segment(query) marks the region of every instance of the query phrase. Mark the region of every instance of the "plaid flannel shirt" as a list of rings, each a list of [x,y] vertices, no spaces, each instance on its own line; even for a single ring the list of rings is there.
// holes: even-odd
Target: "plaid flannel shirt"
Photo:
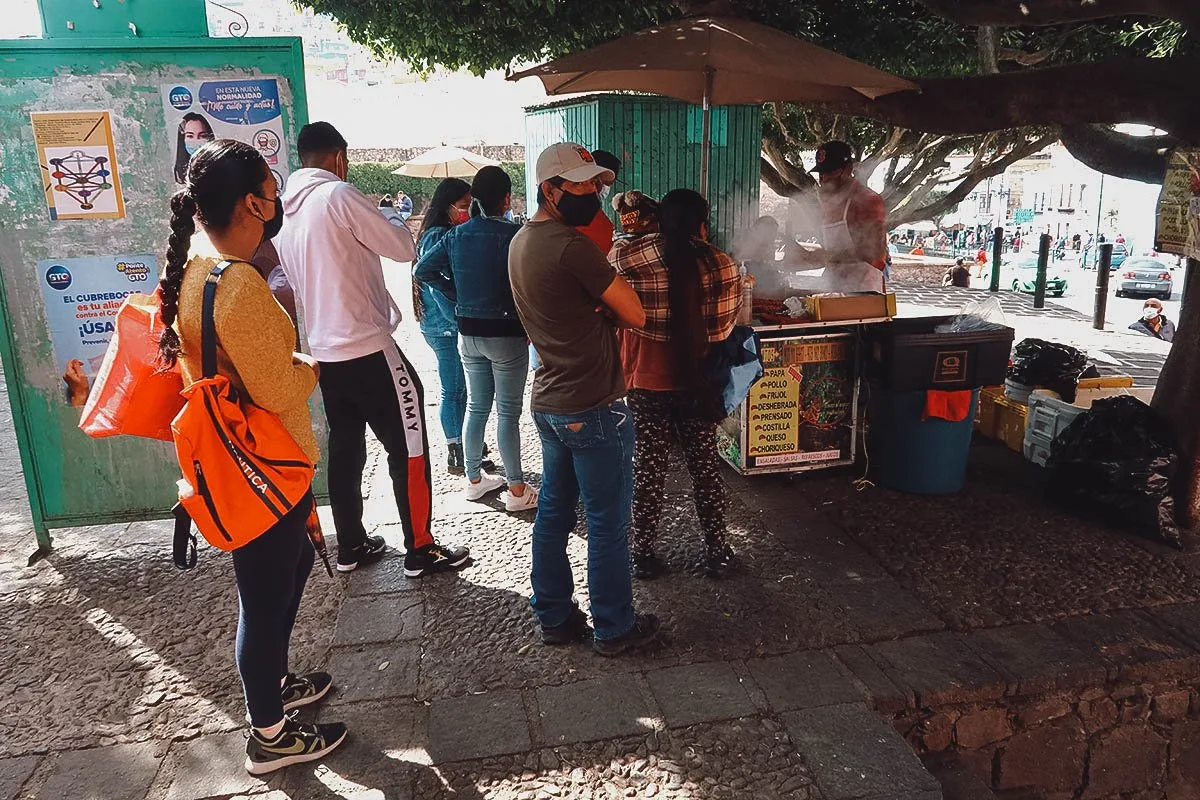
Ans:
[[[666,342],[669,338],[669,298],[667,269],[663,261],[663,240],[661,235],[653,234],[636,238],[610,252],[609,259],[618,274],[628,282],[641,299],[647,318],[645,328],[634,332],[655,341]],[[724,341],[732,332],[739,309],[742,293],[739,266],[729,255],[706,243],[702,243],[701,258],[702,287],[704,296],[703,314],[709,343]]]

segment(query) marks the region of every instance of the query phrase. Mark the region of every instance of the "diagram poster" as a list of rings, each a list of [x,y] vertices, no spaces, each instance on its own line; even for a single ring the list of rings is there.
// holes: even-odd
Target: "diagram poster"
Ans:
[[[125,217],[125,207],[122,195],[109,111],[81,111],[76,112],[32,112],[31,117],[36,147],[41,168],[47,208],[52,220],[79,219],[117,219]]]
[[[207,142],[218,138],[235,139],[252,145],[262,154],[282,190],[289,172],[278,82],[274,77],[222,80],[166,84],[162,86],[165,117],[172,141],[172,171],[176,184],[185,182],[186,169],[192,154]]]
[[[1158,251],[1200,259],[1200,151],[1177,150],[1171,154],[1158,203],[1156,241]]]
[[[36,262],[45,303],[46,315],[57,368],[63,378],[64,398],[72,405],[83,406],[92,382],[97,374],[114,331],[116,314],[126,297],[135,292],[149,293],[153,291],[158,272],[155,256],[142,254],[54,259]]]

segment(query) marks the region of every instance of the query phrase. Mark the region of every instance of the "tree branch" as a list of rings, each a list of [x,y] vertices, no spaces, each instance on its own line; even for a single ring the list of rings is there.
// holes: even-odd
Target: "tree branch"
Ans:
[[[934,202],[924,206],[915,206],[904,204],[892,211],[888,218],[888,228],[911,221],[936,217],[958,206],[980,182],[1003,173],[1009,166],[1041,150],[1056,140],[1057,133],[1049,133],[1015,147],[1006,155],[966,175],[954,189]]]
[[[810,174],[790,162],[777,142],[771,137],[764,136],[763,143],[763,153],[772,165],[775,175],[791,187],[788,191],[781,193],[786,195],[798,190],[813,186],[815,181]]]
[[[1071,155],[1086,165],[1103,173],[1148,183],[1160,183],[1164,177],[1169,151],[1180,144],[1178,137],[1169,135],[1140,137],[1121,133],[1107,126],[1084,125],[1065,128],[1062,133],[1062,142]]]
[[[788,197],[798,189],[785,179],[767,158],[760,156],[760,174],[761,178],[773,192],[783,197]]]
[[[1200,57],[1178,57],[1116,60],[1078,64],[973,77],[918,80],[922,93],[904,92],[887,95],[873,101],[863,98],[825,106],[831,111],[866,116],[905,128],[951,134],[975,134],[1012,128],[1066,126],[1094,123],[1139,123],[1152,125],[1188,141],[1200,141],[1200,82],[1193,77],[1200,72]]]
[[[1192,27],[1196,27],[1200,12],[1194,0],[1026,0],[1020,3],[1013,0],[922,0],[925,6],[938,15],[962,25],[1012,27],[1049,26],[1107,19],[1115,17],[1146,16],[1176,20]]]
[[[979,26],[977,33],[977,41],[980,71],[983,74],[996,74],[1000,72],[998,54],[1000,42],[999,30],[995,26],[989,25]]]

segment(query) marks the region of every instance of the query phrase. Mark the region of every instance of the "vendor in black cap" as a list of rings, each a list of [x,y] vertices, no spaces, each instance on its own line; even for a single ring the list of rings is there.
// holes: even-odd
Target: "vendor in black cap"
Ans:
[[[816,151],[816,165],[812,171],[818,175],[822,223],[822,255],[832,272],[830,288],[845,291],[883,291],[888,256],[886,232],[886,210],[882,197],[854,178],[855,158],[849,145],[841,141],[829,141]]]

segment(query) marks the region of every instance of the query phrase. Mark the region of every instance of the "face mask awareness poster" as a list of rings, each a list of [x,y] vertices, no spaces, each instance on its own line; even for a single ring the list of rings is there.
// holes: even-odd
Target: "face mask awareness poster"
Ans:
[[[162,84],[165,118],[172,141],[171,173],[176,184],[185,183],[187,165],[195,151],[213,139],[233,139],[252,145],[263,157],[282,191],[289,172],[277,77],[257,78]]]

